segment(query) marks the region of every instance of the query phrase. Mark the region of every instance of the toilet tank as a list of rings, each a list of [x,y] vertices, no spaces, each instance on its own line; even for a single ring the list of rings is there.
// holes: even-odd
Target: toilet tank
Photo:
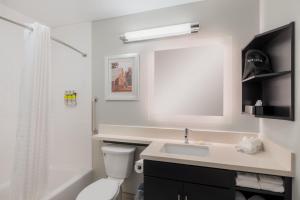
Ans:
[[[106,145],[108,146],[104,146],[101,148],[103,153],[105,168],[106,173],[108,177],[123,179],[127,178],[131,173],[133,169],[134,153],[136,148],[132,146],[118,145]]]

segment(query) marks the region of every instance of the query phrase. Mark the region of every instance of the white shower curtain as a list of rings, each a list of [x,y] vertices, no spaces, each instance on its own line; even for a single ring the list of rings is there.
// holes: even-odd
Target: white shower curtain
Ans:
[[[44,193],[46,188],[48,165],[48,142],[49,114],[50,84],[51,56],[51,46],[50,31],[48,27],[35,23],[31,25],[33,31],[25,31],[26,55],[26,62],[22,71],[22,77],[20,90],[19,119],[16,138],[15,157],[14,169],[11,181],[11,200],[40,200]]]

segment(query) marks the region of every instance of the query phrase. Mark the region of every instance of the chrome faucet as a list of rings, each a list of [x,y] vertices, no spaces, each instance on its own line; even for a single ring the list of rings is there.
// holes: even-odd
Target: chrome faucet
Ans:
[[[184,142],[185,144],[189,144],[189,129],[187,128],[185,128]]]

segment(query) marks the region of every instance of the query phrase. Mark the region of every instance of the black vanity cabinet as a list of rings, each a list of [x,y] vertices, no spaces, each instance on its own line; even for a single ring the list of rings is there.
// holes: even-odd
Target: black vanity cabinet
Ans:
[[[235,195],[236,191],[241,192],[248,199],[255,195],[259,195],[268,200],[292,200],[292,177],[281,177],[284,181],[284,185],[285,193],[279,193],[263,190],[239,187],[235,185],[235,180],[237,173],[236,171],[188,165],[155,161],[144,160],[144,199],[147,200],[235,200]]]
[[[197,200],[201,199],[206,200],[234,199],[232,191],[228,189],[218,188],[201,185],[188,183],[179,182],[177,181],[157,178],[145,176],[145,184],[147,189],[145,191],[145,200],[151,200],[149,199],[156,200]]]
[[[216,200],[234,200],[234,185],[235,173],[231,171],[225,170],[193,166],[153,161],[145,160],[144,163],[144,172],[145,196],[145,200]]]

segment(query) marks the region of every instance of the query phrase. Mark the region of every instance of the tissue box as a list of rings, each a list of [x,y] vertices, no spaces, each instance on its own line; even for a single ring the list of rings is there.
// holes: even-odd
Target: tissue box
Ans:
[[[245,105],[245,113],[251,114],[251,115],[255,114],[255,107],[250,105]]]

